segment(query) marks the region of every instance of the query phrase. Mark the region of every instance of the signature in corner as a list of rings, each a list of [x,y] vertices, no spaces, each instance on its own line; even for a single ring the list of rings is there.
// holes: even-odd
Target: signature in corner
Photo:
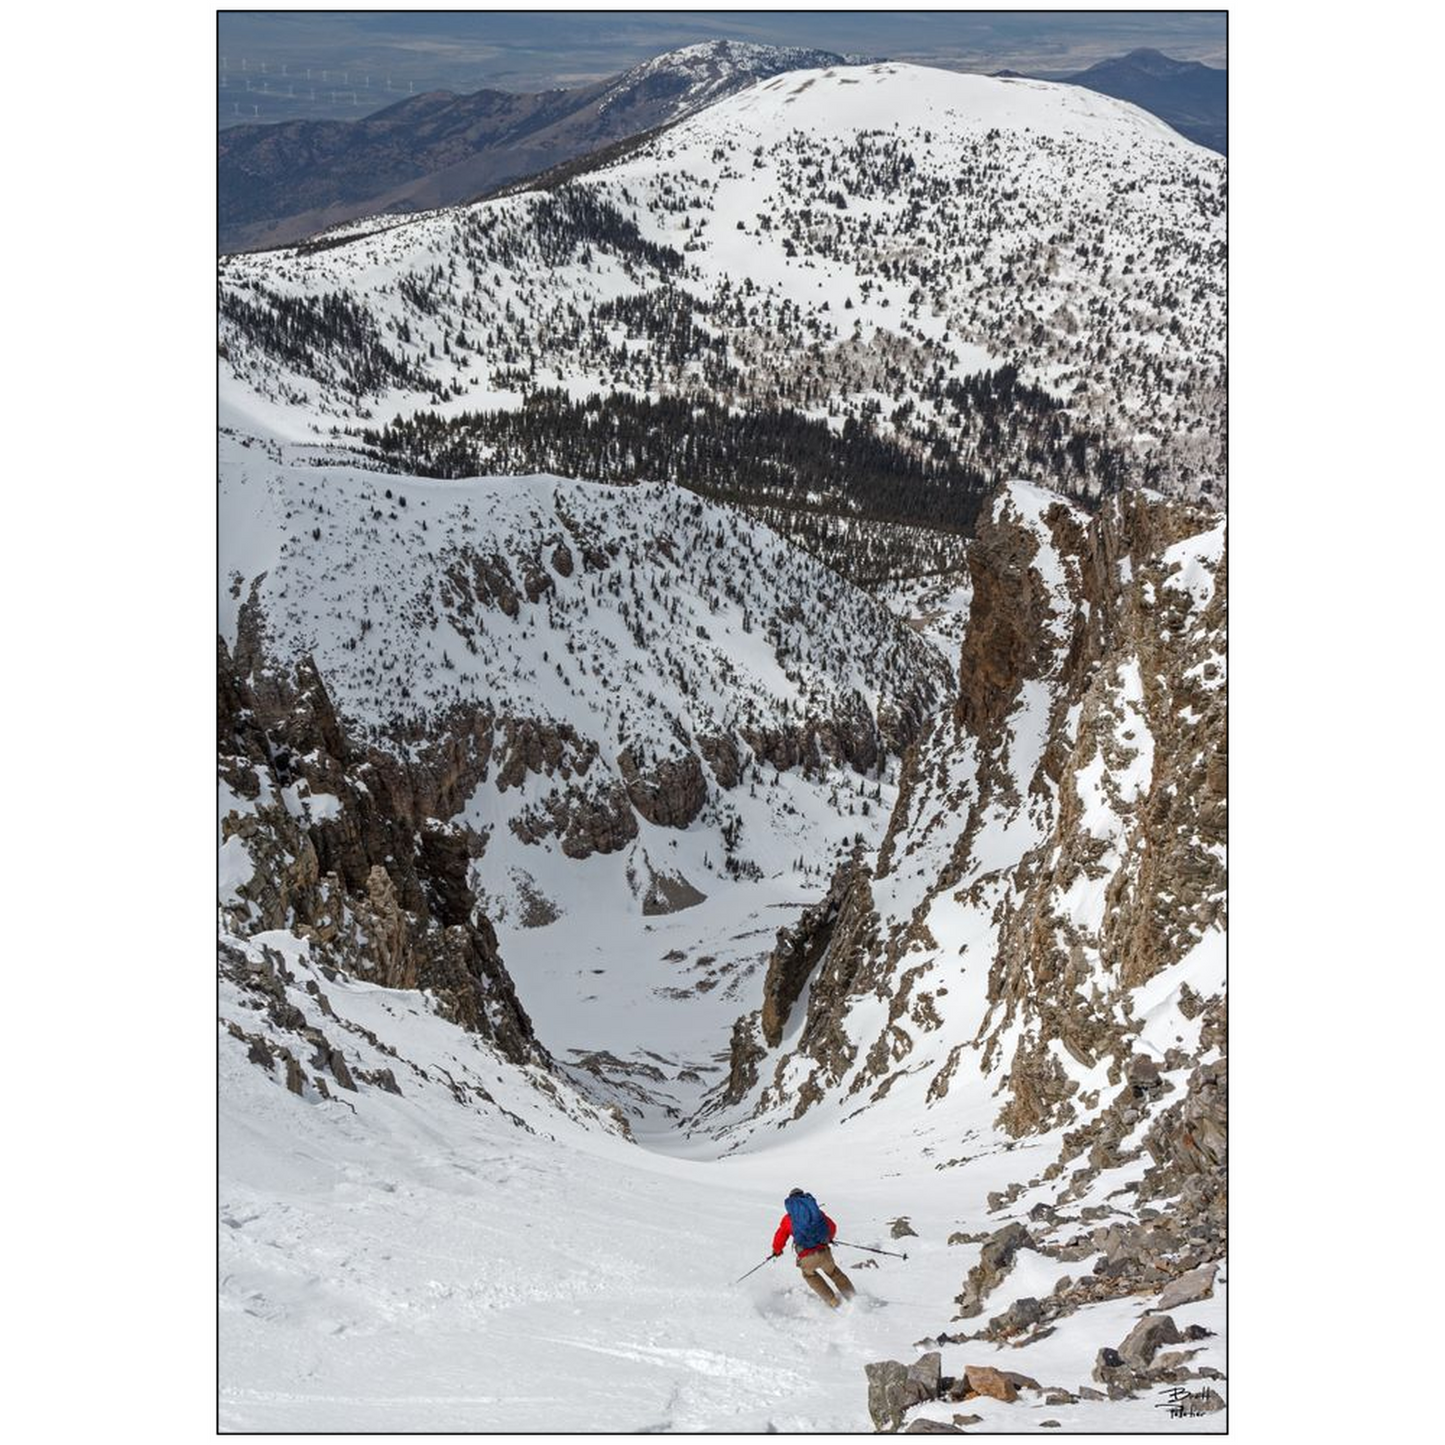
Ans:
[[[1165,1398],[1156,1404],[1155,1408],[1167,1409],[1169,1418],[1173,1419],[1200,1416],[1219,1408],[1219,1402],[1205,1405],[1205,1401],[1218,1402],[1219,1398],[1214,1390],[1208,1387],[1195,1391],[1177,1385],[1166,1391]]]

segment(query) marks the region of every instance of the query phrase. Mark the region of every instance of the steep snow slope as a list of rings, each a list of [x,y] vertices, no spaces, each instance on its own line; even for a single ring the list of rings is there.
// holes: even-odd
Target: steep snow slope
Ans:
[[[961,1176],[917,1169],[934,1137],[893,1126],[869,1132],[790,1131],[755,1154],[721,1161],[667,1157],[630,1146],[586,1123],[586,1105],[554,1087],[551,1097],[433,1012],[423,997],[325,974],[288,933],[250,939],[243,971],[265,966],[263,947],[288,975],[283,1004],[321,1016],[356,1071],[389,1068],[400,1090],[295,1096],[246,1057],[246,1043],[221,1030],[220,1422],[223,1430],[687,1431],[868,1431],[862,1364],[938,1328],[961,1268],[943,1237],[978,1219],[986,1191],[1028,1156],[1008,1153]],[[862,1296],[848,1312],[825,1317],[786,1257],[733,1284],[767,1254],[782,1195],[796,1179],[809,1183],[841,1225],[840,1238],[910,1254],[907,1261],[838,1248]],[[984,1417],[983,1430],[1029,1428],[1049,1418],[1070,1429],[1141,1430],[1158,1424],[1162,1389],[1132,1401],[1047,1405],[1031,1391],[1015,1406],[984,1398],[956,1407]],[[1135,1310],[1121,1302],[1099,1308],[1086,1331],[1077,1317],[1022,1364],[1045,1385],[1087,1385],[1095,1333],[1116,1342],[1130,1330]],[[221,1017],[254,1029],[254,993],[224,978]],[[1000,1346],[943,1347],[946,1374],[968,1363],[1013,1364]],[[1223,1295],[1173,1312],[1179,1323],[1222,1329]],[[908,1214],[921,1238],[892,1239],[887,1223]],[[1182,1429],[1217,1429],[1217,1415],[1178,1422]],[[1199,1359],[1222,1365],[1222,1353],[1209,1344]]]
[[[1058,484],[1096,490],[1110,480],[1143,480],[1180,495],[1223,495],[1224,162],[1130,105],[1072,87],[883,65],[782,75],[704,109],[622,161],[560,187],[442,211],[315,247],[228,259],[222,264],[223,390],[242,410],[270,409],[298,437],[312,428],[374,426],[430,410],[454,423],[476,409],[513,408],[539,389],[703,396],[732,407],[789,408],[839,427],[849,418],[877,435],[957,466],[1029,473],[1049,430],[1036,415],[1026,440],[981,423],[949,385],[983,369],[1014,365],[1064,406],[1052,433]]]

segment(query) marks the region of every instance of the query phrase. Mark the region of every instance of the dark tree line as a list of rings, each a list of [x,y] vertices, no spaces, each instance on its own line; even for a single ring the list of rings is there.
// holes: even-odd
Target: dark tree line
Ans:
[[[397,356],[384,344],[371,313],[343,294],[329,293],[316,297],[287,295],[253,285],[249,296],[238,291],[222,291],[219,312],[256,349],[299,374],[330,381],[334,371],[344,377],[347,388],[359,396],[377,393],[389,385],[427,388],[431,383],[417,365]],[[336,362],[336,366],[322,365],[324,358]]]
[[[990,480],[978,471],[921,458],[848,419],[840,436],[825,423],[786,409],[737,415],[711,401],[679,397],[649,398],[615,394],[574,402],[559,390],[538,390],[518,410],[468,413],[446,419],[429,410],[361,435],[385,460],[422,475],[438,477],[540,472],[609,482],[669,481],[706,496],[741,504],[855,514],[883,521],[914,521],[954,531],[971,527]]]
[[[914,423],[908,402],[894,410],[892,424],[906,429],[906,444],[850,414],[837,432],[827,422],[785,407],[738,412],[698,396],[650,398],[615,392],[576,401],[556,388],[533,391],[520,409],[471,412],[448,418],[427,410],[361,435],[385,464],[432,477],[541,472],[609,482],[666,481],[764,513],[780,510],[912,525],[952,532],[971,531],[982,500],[998,481],[1020,474],[1052,479],[1062,490],[1082,496],[1114,490],[1125,464],[1097,435],[1077,428],[1057,400],[1039,388],[1020,383],[1012,367],[947,382],[945,397],[973,439],[970,458],[960,460],[954,443],[931,423]]]

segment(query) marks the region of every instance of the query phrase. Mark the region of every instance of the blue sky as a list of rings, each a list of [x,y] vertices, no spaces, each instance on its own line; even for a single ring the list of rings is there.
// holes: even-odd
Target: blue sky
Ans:
[[[325,115],[352,119],[413,90],[533,90],[580,85],[618,72],[658,52],[706,39],[727,38],[862,53],[977,70],[1069,71],[1142,45],[1221,67],[1226,62],[1224,11],[1075,13],[999,12],[654,12],[490,13],[322,12],[222,12],[218,17],[219,121]]]

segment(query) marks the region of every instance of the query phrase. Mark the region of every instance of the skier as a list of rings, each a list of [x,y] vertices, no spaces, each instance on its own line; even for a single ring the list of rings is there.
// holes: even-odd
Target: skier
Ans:
[[[797,1255],[797,1263],[807,1284],[833,1309],[838,1308],[842,1300],[855,1297],[855,1287],[832,1258],[830,1246],[838,1227],[821,1209],[812,1195],[795,1186],[785,1200],[785,1213],[774,1235],[772,1257],[778,1258],[791,1235]],[[831,1281],[838,1291],[836,1296],[827,1281]]]

